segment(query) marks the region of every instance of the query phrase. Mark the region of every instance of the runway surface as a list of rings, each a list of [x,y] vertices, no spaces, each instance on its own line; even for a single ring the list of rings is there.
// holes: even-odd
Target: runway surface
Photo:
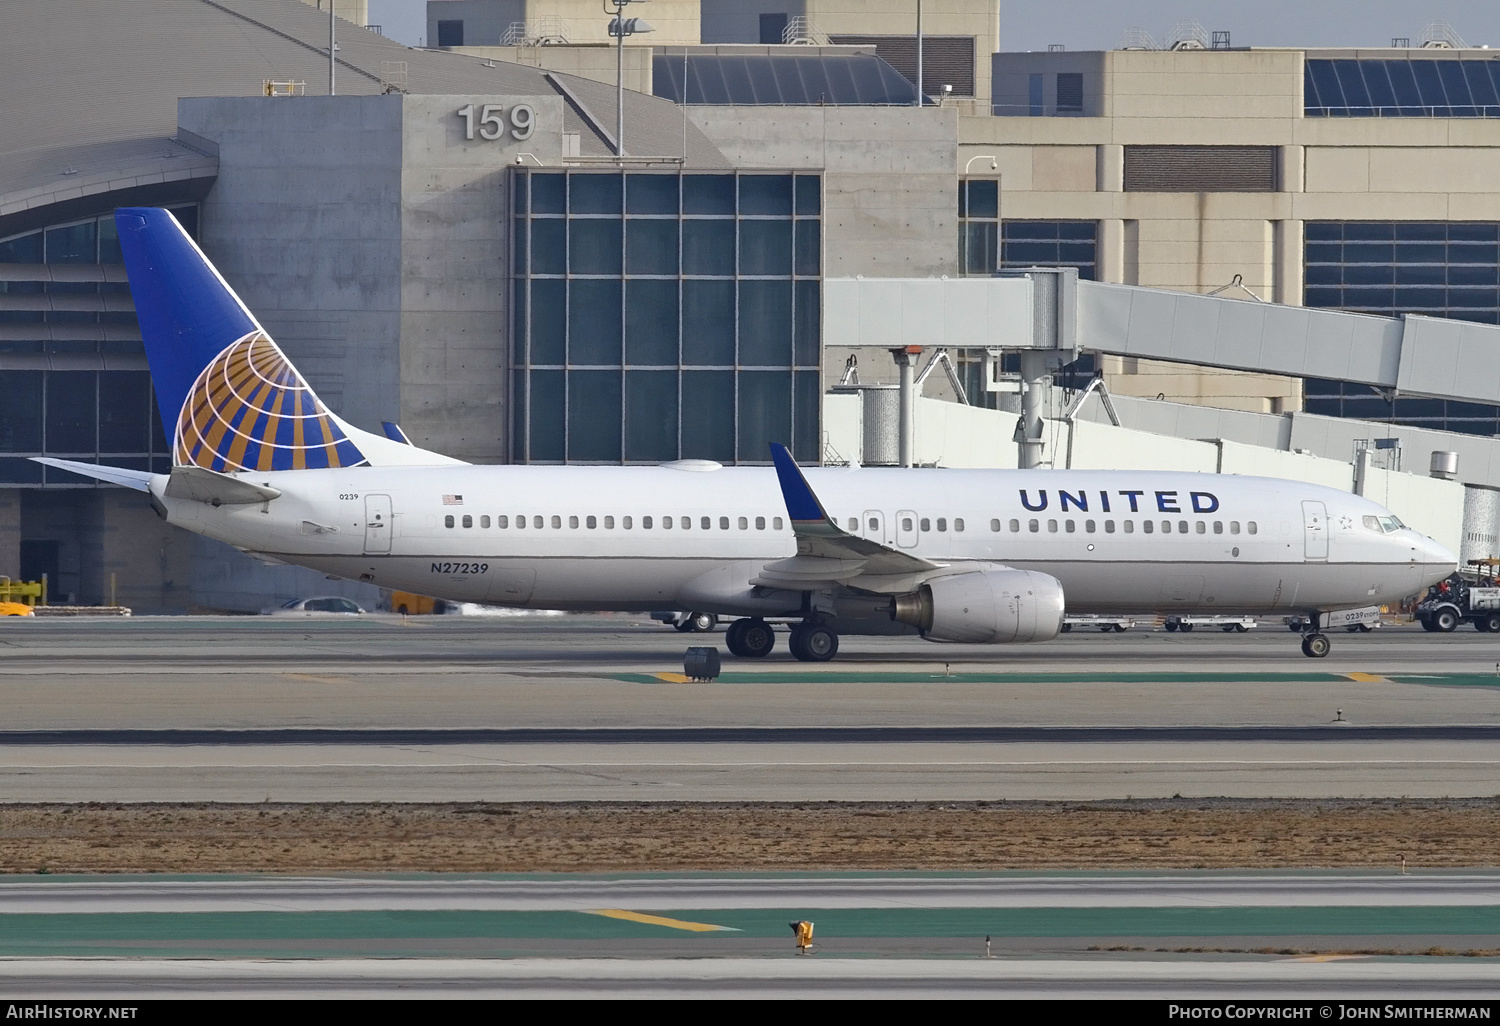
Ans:
[[[1493,957],[1456,957],[1500,942],[1500,873],[1417,875],[1284,873],[840,874],[266,878],[131,878],[0,881],[0,993],[9,998],[212,995],[487,996],[1032,996],[1196,998],[1258,997],[1495,999],[1500,993]],[[814,954],[797,957],[788,922],[814,921]]]
[[[1500,637],[1469,631],[1437,636],[1410,627],[1336,636],[1330,659],[1303,658],[1295,636],[1274,625],[1248,633],[1076,632],[1037,646],[937,646],[912,638],[849,638],[833,664],[801,664],[780,649],[765,661],[726,660],[725,674],[714,684],[681,681],[681,652],[690,645],[722,644],[722,634],[683,635],[631,616],[530,616],[505,618],[153,618],[0,622],[0,795],[11,801],[864,800],[1149,797],[1477,797],[1500,792]]]

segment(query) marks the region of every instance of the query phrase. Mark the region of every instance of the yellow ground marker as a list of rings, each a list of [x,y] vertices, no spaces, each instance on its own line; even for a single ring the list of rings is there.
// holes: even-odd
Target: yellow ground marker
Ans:
[[[1357,954],[1328,954],[1322,955],[1305,956],[1283,959],[1283,961],[1303,963],[1322,963],[1347,960],[1365,959],[1369,956]]]
[[[662,681],[670,683],[687,683],[692,682],[692,678],[680,673],[670,672],[661,672],[652,674],[656,678]]]
[[[581,910],[589,914],[694,932],[707,932],[726,931],[741,932],[736,928],[693,922],[616,909]]]
[[[1349,672],[1344,674],[1347,677],[1352,681],[1366,683],[1389,683],[1390,681],[1385,677],[1380,675],[1361,672]]]

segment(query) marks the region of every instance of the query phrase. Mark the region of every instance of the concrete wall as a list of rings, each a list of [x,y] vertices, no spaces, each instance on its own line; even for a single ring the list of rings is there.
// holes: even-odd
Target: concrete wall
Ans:
[[[20,564],[21,518],[21,491],[16,489],[2,489],[0,493],[0,576],[8,577],[13,581],[19,580]]]
[[[113,600],[137,613],[154,614],[180,611],[191,604],[192,562],[192,534],[166,524],[154,511],[144,493],[115,488],[101,488],[88,495],[81,508],[81,572],[80,603],[101,605],[111,602],[113,577]]]
[[[1372,467],[1366,470],[1364,496],[1388,508],[1408,526],[1435,539],[1456,554],[1461,552],[1464,530],[1465,489],[1462,484],[1408,473],[1392,472]]]
[[[512,23],[525,22],[531,35],[560,25],[564,30],[561,34],[571,43],[613,43],[607,29],[611,18],[596,0],[428,0],[426,45],[437,47],[438,21],[459,20],[464,21],[464,47],[496,47]],[[644,18],[654,31],[626,39],[627,48],[633,39],[639,45],[691,45],[700,42],[700,10],[698,0],[653,0],[649,8],[627,10],[624,16]]]
[[[397,417],[400,411],[402,98],[398,96],[340,96],[336,97],[183,99],[179,105],[179,125],[220,145],[221,175],[203,205],[200,240],[206,253],[331,409],[362,428],[378,431],[381,420]]]
[[[190,600],[185,606],[189,611],[216,613],[257,613],[266,608],[273,608],[290,599],[323,596],[340,596],[349,598],[365,609],[376,609],[379,601],[379,588],[351,581],[329,579],[314,571],[298,567],[263,564],[224,544],[198,535],[189,535],[181,548],[186,553],[192,568]]]

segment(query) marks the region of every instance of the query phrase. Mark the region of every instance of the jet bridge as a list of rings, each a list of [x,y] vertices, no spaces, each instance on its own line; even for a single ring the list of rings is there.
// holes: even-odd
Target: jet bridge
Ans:
[[[923,279],[833,278],[825,280],[824,346],[872,347],[910,352],[913,347],[999,348],[1019,353],[1023,385],[1021,426],[1018,430],[1022,466],[1037,466],[1042,462],[1042,403],[1052,372],[1086,352],[1303,378],[1328,378],[1364,384],[1392,393],[1500,405],[1500,326],[1412,315],[1394,318],[1080,280],[1073,268],[1035,268],[1002,272],[996,277]]]

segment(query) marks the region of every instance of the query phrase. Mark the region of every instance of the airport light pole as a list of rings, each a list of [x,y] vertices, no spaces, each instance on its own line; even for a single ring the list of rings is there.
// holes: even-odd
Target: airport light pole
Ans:
[[[615,150],[617,159],[624,157],[623,116],[623,44],[625,36],[655,31],[648,23],[639,18],[623,18],[623,11],[630,2],[644,2],[644,0],[603,0],[605,13],[611,13],[612,6],[614,17],[609,25],[609,34],[617,40],[617,112]]]

